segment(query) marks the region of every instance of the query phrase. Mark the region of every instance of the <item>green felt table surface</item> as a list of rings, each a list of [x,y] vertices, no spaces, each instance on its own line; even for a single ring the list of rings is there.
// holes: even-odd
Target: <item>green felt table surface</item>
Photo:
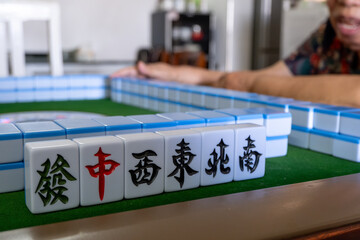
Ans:
[[[300,148],[289,146],[287,156],[278,158],[267,159],[265,177],[257,179],[244,181],[234,182],[169,193],[135,199],[126,200],[88,207],[80,207],[73,209],[62,211],[36,215],[31,214],[25,204],[24,195],[24,191],[0,194],[0,231],[8,230],[39,225],[106,214],[143,208],[209,197],[278,186],[283,185],[314,180],[346,175],[360,172],[360,164],[344,160],[327,155]],[[35,103],[0,104],[0,113],[18,112],[27,111],[50,111],[54,110],[63,111],[80,111],[96,113],[101,113],[107,115],[125,115],[155,113],[147,110],[115,103],[108,100],[93,100],[88,101],[45,102]]]

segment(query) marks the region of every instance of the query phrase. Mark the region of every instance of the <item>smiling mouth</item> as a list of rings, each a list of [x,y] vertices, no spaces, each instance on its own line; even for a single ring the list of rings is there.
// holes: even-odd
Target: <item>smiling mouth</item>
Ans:
[[[337,27],[341,34],[346,35],[352,35],[357,33],[360,29],[360,21],[359,21],[356,19],[350,19],[342,18],[338,18],[337,21]]]
[[[338,25],[342,28],[343,28],[347,30],[353,30],[358,28],[360,26],[357,24],[353,24],[339,23]]]

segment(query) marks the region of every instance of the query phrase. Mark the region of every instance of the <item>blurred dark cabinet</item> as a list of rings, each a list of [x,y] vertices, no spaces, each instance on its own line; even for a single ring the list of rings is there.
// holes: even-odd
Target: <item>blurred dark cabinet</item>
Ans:
[[[190,52],[195,53],[197,52],[205,54],[207,61],[207,67],[209,64],[209,58],[210,60],[212,55],[211,48],[211,13],[180,13],[173,11],[157,11],[152,14],[152,42],[152,47],[156,49],[163,49],[168,52],[171,53]]]

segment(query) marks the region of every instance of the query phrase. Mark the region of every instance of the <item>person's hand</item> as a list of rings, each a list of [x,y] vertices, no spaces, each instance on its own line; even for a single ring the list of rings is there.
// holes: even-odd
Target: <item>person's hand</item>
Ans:
[[[132,67],[127,67],[119,70],[115,72],[110,75],[110,78],[125,77],[143,78],[145,77],[141,75],[138,71],[136,66],[130,66]]]
[[[123,77],[149,78],[152,78],[165,81],[180,81],[179,78],[180,75],[186,74],[186,72],[179,72],[179,70],[175,67],[168,64],[163,63],[159,63],[145,64],[144,62],[140,62],[135,66],[133,66],[121,69],[117,71],[110,76],[110,78]]]
[[[169,81],[178,82],[186,84],[196,85],[201,84],[209,84],[209,85],[218,81],[222,74],[221,72],[212,71],[205,69],[195,67],[187,66],[174,66],[164,63],[158,63],[146,64],[140,61],[136,66],[125,68],[118,71],[114,73],[110,76],[111,78],[120,77],[128,77],[147,78],[151,78],[164,81]]]

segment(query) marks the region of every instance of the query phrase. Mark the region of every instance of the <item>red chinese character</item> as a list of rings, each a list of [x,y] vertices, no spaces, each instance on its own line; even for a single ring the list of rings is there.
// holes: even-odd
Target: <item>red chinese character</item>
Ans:
[[[102,202],[103,198],[105,189],[105,175],[110,175],[120,164],[110,159],[111,160],[106,160],[105,161],[106,157],[111,156],[111,154],[103,153],[101,147],[100,147],[98,151],[98,152],[93,155],[98,157],[99,163],[93,166],[87,165],[89,166],[85,166],[89,171],[90,175],[95,178],[99,177],[99,196]],[[110,169],[106,169],[106,165],[110,165]],[[97,168],[99,169],[96,173],[95,170]]]

